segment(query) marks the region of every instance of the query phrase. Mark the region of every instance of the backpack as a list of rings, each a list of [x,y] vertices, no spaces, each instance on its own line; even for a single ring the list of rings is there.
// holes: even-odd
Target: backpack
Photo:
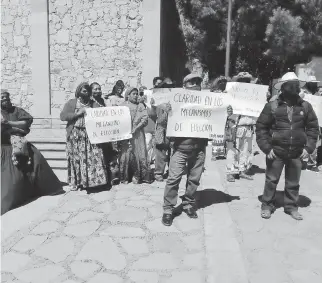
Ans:
[[[303,101],[302,105],[304,109],[304,115],[305,123],[308,117],[309,111],[309,103],[307,101]],[[276,121],[275,117],[276,118],[275,116],[276,110],[278,106],[278,101],[277,99],[273,101],[271,105],[271,112],[274,118]]]

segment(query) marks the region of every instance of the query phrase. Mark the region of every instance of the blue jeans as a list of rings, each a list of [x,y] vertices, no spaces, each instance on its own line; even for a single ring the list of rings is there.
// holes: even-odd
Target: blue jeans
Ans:
[[[173,210],[177,203],[179,185],[186,168],[187,168],[187,174],[186,191],[183,197],[183,208],[186,209],[193,207],[195,204],[195,200],[194,195],[197,190],[203,170],[205,159],[205,148],[197,150],[190,152],[183,152],[176,150],[173,154],[170,160],[169,169],[169,175],[166,184],[164,195],[164,202],[163,207],[164,213],[172,214]]]
[[[272,160],[266,159],[266,178],[264,192],[262,198],[262,209],[270,209],[274,208],[274,203],[276,191],[276,188],[279,182],[282,171],[285,165],[285,178],[284,201],[284,210],[288,212],[297,210],[297,204],[299,196],[299,184],[301,173],[302,163],[300,159],[282,159],[277,157],[276,159]]]

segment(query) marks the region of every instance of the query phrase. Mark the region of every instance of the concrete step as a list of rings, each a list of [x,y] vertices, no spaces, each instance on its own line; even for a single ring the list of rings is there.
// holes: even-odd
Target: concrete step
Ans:
[[[66,130],[64,129],[35,129],[31,128],[31,132],[27,135],[27,139],[32,142],[32,141],[36,141],[55,142],[59,141],[61,142],[65,142],[66,140]]]
[[[50,142],[52,143],[36,142],[32,142],[36,148],[42,152],[44,151],[61,152],[63,151],[64,153],[66,150],[66,143],[62,142],[56,143]]]
[[[67,183],[67,169],[53,169],[53,170],[55,174],[61,182]]]
[[[67,162],[66,158],[65,160],[53,160],[47,159],[48,164],[49,164],[52,169],[62,169],[66,170],[67,168]]]
[[[41,150],[42,155],[48,160],[66,160],[67,156],[66,157],[66,153],[65,149],[64,151],[55,151]]]

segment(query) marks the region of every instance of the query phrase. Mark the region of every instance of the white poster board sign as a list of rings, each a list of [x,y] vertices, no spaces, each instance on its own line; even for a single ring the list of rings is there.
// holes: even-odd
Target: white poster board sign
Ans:
[[[258,117],[263,109],[266,103],[266,95],[268,90],[268,86],[264,85],[259,85],[247,83],[227,82],[226,89],[227,93],[231,96],[232,100],[232,104],[234,114],[244,115],[249,116]]]
[[[223,135],[227,114],[227,107],[230,103],[230,97],[225,93],[214,93],[207,91],[192,91],[180,88],[174,88],[170,89],[160,89],[152,94],[156,106],[163,107],[165,103],[171,103],[172,110],[169,114],[168,119],[167,132],[167,136],[172,137],[188,137],[212,139],[219,135]]]
[[[130,111],[128,107],[124,106],[115,106],[111,107],[91,108],[86,109],[85,123],[87,134],[92,144],[96,144],[129,139],[132,137],[131,132],[131,120]]]
[[[306,93],[303,99],[309,102],[312,106],[318,118],[318,121],[321,128],[322,126],[322,98],[321,96],[317,96]]]

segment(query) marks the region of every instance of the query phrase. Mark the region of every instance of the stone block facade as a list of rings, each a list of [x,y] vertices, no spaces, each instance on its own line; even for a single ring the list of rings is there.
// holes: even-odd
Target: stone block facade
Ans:
[[[135,86],[140,85],[140,81],[142,66],[142,45],[143,33],[142,0],[137,0],[59,0],[49,0],[49,23],[51,91],[52,114],[60,110],[63,103],[69,98],[74,96],[74,92],[78,83],[82,81],[97,82],[101,84],[104,93],[108,93],[118,79],[122,79],[129,85]]]
[[[32,55],[30,38],[31,34],[30,28],[31,14],[30,0],[2,0],[1,3],[1,87],[9,90],[12,95],[12,99],[14,103],[23,107],[29,109],[32,103],[32,99],[33,91],[31,75],[32,71],[31,66]]]
[[[129,86],[140,86],[142,82],[144,43],[144,8],[150,14],[158,0],[106,0],[2,0],[1,16],[2,49],[1,56],[1,66],[2,70],[1,87],[9,90],[14,103],[26,109],[34,108],[42,105],[38,100],[43,96],[48,95],[51,109],[49,115],[57,118],[63,105],[69,98],[74,97],[74,93],[77,86],[81,81],[96,82],[101,83],[103,93],[109,93],[117,80],[121,79]],[[38,36],[32,33],[32,26],[37,20],[39,2],[48,6],[48,22],[43,24],[48,24],[48,39],[49,67],[48,74],[50,78],[49,93],[35,95],[32,80],[32,67],[37,59],[37,52],[32,52],[31,37]],[[145,24],[149,24],[154,17],[148,16]],[[145,42],[154,42],[154,40],[146,39]],[[145,46],[145,50],[150,48]],[[38,103],[36,107],[32,105]]]

